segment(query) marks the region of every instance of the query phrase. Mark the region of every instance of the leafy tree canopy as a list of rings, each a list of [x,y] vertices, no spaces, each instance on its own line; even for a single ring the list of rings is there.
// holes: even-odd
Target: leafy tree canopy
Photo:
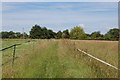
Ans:
[[[72,29],[71,28],[70,37],[72,39],[85,39],[86,36],[84,31],[83,28],[77,26],[75,27]]]
[[[105,35],[105,39],[108,40],[119,40],[119,37],[120,29],[114,28],[115,29],[110,29]]]

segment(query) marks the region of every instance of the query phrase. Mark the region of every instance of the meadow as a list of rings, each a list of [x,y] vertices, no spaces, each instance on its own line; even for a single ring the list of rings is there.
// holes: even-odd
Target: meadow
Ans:
[[[40,40],[2,40],[2,48],[4,48],[16,43],[23,43],[23,44],[16,47],[16,58],[13,66],[11,61],[10,60],[12,57],[13,48],[7,50],[2,52],[2,61],[4,64],[7,60],[8,61],[10,62],[2,66],[2,73],[3,78],[117,78],[118,76],[118,70],[117,70],[90,57],[77,50],[77,48],[78,48],[85,51],[90,54],[111,64],[115,66],[118,66],[118,42],[116,41],[107,41],[87,40],[77,40],[59,39],[61,40],[52,39],[46,40],[48,39],[42,40],[43,39]],[[23,42],[30,41],[32,42],[26,43]]]

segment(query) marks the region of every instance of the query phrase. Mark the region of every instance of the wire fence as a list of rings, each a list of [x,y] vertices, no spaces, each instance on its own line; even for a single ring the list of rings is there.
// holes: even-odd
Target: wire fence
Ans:
[[[117,67],[107,62],[103,61],[103,60],[96,57],[88,53],[87,54],[88,50],[86,48],[84,51],[81,49],[77,48],[75,41],[74,43],[73,41],[72,46],[74,51],[78,51],[83,53],[92,58],[100,62],[113,68],[117,70],[120,70],[120,68]],[[65,43],[68,45],[68,42]],[[69,46],[70,46],[70,45],[69,44]]]
[[[77,49],[77,50],[85,54],[94,59],[107,65],[115,69],[120,70],[118,67],[114,66],[113,65],[102,60],[92,55],[91,55],[84,51],[78,48]]]
[[[12,54],[12,58],[11,59],[6,61],[7,62],[2,63],[2,65],[0,66],[2,66],[12,61],[12,66],[14,63],[15,59],[19,58],[14,56],[16,56],[16,47],[23,44],[31,42],[36,42],[34,41],[27,41],[23,43],[14,44],[8,47],[1,49],[0,51],[5,51],[9,49],[11,49],[13,48],[12,52],[13,50]]]

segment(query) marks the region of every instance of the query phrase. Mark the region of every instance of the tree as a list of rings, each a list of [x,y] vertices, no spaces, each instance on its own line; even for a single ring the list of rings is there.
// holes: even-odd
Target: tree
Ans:
[[[62,37],[62,33],[63,32],[59,31],[56,33],[57,39],[63,38]]]
[[[119,40],[119,35],[120,29],[114,28],[112,29],[111,29],[105,34],[104,39],[107,40]]]
[[[86,37],[85,33],[83,29],[83,28],[77,26],[75,27],[72,29],[71,28],[70,37],[72,39],[85,39]]]
[[[16,38],[15,33],[13,31],[9,31],[11,32],[8,32],[9,38]]]
[[[91,33],[91,38],[94,39],[102,39],[103,36],[100,34],[100,31],[95,32]]]
[[[25,39],[29,38],[28,37],[27,32],[26,34],[25,32],[21,34],[20,38]]]
[[[91,34],[87,34],[86,32],[85,36],[86,34],[86,39],[91,40],[92,38],[91,39]]]
[[[23,35],[19,32],[16,32],[15,34],[16,38],[19,38]]]
[[[8,32],[1,32],[1,38],[5,39],[3,38],[9,38],[9,36]]]
[[[19,32],[15,32],[11,31],[9,32],[0,32],[0,34],[1,38],[5,39],[6,38],[11,38],[11,39],[15,38],[19,38],[24,37],[22,36],[24,35]],[[24,32],[25,38],[29,36],[25,33]]]
[[[30,38],[37,39],[43,38],[42,35],[43,35],[42,32],[42,28],[38,25],[34,25],[36,26],[33,26],[30,32]]]
[[[45,27],[42,28],[38,25],[34,25],[36,26],[33,26],[30,32],[30,38],[37,39],[46,39],[55,38],[56,33],[49,29],[49,30]]]
[[[62,34],[62,38],[69,38],[70,36],[68,29],[67,29],[65,30],[64,30]]]
[[[44,27],[40,29],[42,30],[41,34],[41,38],[43,39],[47,39],[48,38],[47,29],[48,28]]]
[[[46,31],[48,32],[47,35],[48,33],[48,38],[46,39],[55,38],[56,34],[56,33],[51,30]]]

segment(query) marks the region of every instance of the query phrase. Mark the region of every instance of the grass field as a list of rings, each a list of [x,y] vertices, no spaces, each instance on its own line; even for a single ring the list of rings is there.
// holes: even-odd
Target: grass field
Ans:
[[[13,49],[8,49],[10,50],[3,51],[2,55],[3,55],[3,62],[4,64],[7,60],[8,61],[10,62],[2,66],[3,72],[3,78],[117,78],[118,76],[118,71],[100,62],[95,60],[84,54],[76,50],[76,48],[79,48],[85,51],[90,54],[94,55],[94,56],[107,62],[115,66],[118,66],[118,42],[116,41],[96,41],[90,40],[92,41],[86,40],[56,40],[53,39],[49,40],[37,40],[33,42],[26,43],[22,45],[19,45],[16,49],[16,55],[17,59],[15,59],[15,61],[14,65],[12,65],[12,61],[8,60],[12,58],[12,55]],[[3,40],[3,44],[2,42],[3,48],[4,48],[11,45],[15,43],[22,43],[28,40]]]

